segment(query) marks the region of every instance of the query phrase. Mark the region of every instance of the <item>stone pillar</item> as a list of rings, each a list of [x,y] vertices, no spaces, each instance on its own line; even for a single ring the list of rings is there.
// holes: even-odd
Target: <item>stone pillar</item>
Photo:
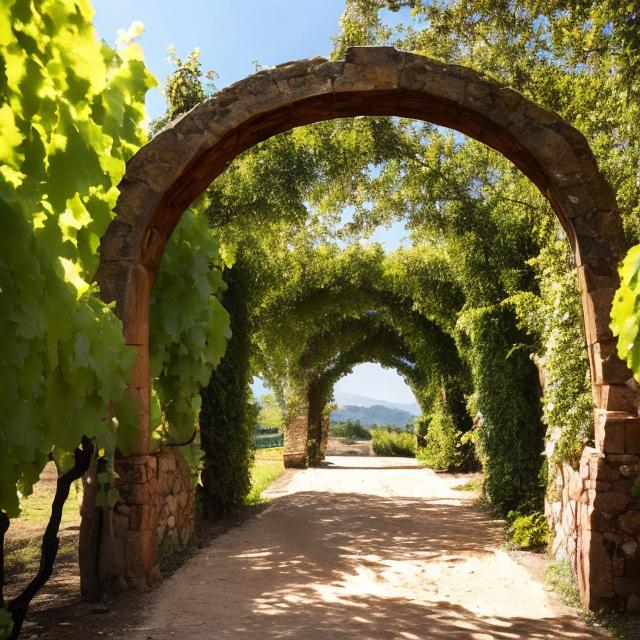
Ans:
[[[115,469],[117,474],[116,485],[120,498],[112,510],[112,518],[106,524],[102,537],[102,552],[110,559],[100,571],[100,583],[108,589],[115,590],[125,589],[142,590],[154,586],[160,579],[160,572],[156,560],[155,534],[158,517],[158,460],[156,454],[134,455],[117,459]]]
[[[308,406],[304,403],[300,403],[295,409],[290,411],[285,427],[284,434],[284,449],[283,460],[285,468],[306,468],[308,460],[307,446],[308,434]]]
[[[606,606],[640,613],[640,418],[625,412],[597,410],[595,423],[596,445],[598,451],[588,455],[588,476],[585,480],[585,487],[588,491],[588,499],[583,499],[588,506],[587,512],[581,512],[582,526],[579,530],[578,559],[578,573],[583,603],[594,609]],[[587,472],[581,468],[581,475],[585,476]]]
[[[102,591],[143,590],[155,586],[162,578],[157,560],[158,551],[183,547],[188,543],[194,528],[195,516],[195,492],[192,486],[189,468],[184,458],[176,448],[166,448],[152,454],[123,457],[116,459],[115,468],[117,474],[116,485],[120,498],[112,509],[98,509],[102,512],[97,559],[98,582]]]
[[[189,542],[195,526],[196,498],[189,467],[185,459],[176,448],[168,447],[163,449],[157,454],[158,460],[158,492],[156,496],[156,502],[158,513],[155,534],[155,543],[157,551],[162,554],[168,551],[184,548]]]
[[[320,460],[324,461],[328,444],[330,421],[330,414],[325,411],[322,416],[320,444],[319,447]]]

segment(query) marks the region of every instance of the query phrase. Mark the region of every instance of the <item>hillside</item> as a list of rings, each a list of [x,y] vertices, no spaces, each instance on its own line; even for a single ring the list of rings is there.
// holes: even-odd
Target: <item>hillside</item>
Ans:
[[[375,405],[367,407],[350,405],[340,407],[332,412],[331,417],[331,422],[341,422],[349,420],[358,421],[364,426],[368,427],[372,425],[384,426],[388,425],[401,427],[412,421],[413,415],[407,411],[387,407],[380,405]]]
[[[334,394],[335,400],[339,407],[349,406],[370,407],[376,405],[405,411],[415,416],[422,414],[419,406],[416,402],[406,403],[392,402],[378,398],[374,398],[353,393],[337,391]]]

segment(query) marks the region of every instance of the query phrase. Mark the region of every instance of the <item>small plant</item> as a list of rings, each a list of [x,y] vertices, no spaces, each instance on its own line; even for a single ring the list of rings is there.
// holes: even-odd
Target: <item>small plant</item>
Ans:
[[[482,493],[484,480],[480,478],[469,480],[469,481],[460,485],[454,487],[456,490],[461,491]]]
[[[550,541],[549,529],[544,514],[536,512],[524,515],[517,511],[510,511],[507,516],[507,520],[509,524],[508,533],[511,540],[519,549],[541,549],[546,548]]]
[[[579,607],[580,603],[579,590],[569,561],[565,560],[552,560],[547,566],[545,570],[545,578],[552,588],[560,597],[563,603],[568,606]]]

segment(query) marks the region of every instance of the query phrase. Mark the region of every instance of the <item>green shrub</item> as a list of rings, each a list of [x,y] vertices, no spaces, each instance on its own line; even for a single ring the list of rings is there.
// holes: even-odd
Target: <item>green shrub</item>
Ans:
[[[329,432],[332,437],[341,438],[347,438],[355,440],[371,440],[373,435],[358,421],[347,420],[349,421],[334,423],[330,424]]]
[[[477,467],[473,443],[468,434],[463,433],[457,428],[451,413],[443,407],[438,407],[434,414],[428,418],[423,416],[418,420],[417,429],[419,433],[425,432],[424,440],[426,445],[417,450],[416,456],[422,464],[437,471],[452,471],[471,470]],[[429,421],[425,431],[422,423]]]
[[[391,456],[414,457],[416,452],[416,441],[415,437],[412,433],[404,431],[378,428],[371,430],[372,442],[374,453],[379,456]]]
[[[539,549],[544,548],[550,543],[550,534],[545,516],[540,512],[534,512],[527,515],[523,515],[517,511],[510,511],[507,516],[507,520],[509,524],[508,533],[511,540],[515,545],[522,549]]]
[[[225,272],[226,291],[223,296],[223,304],[230,314],[231,322],[231,334],[225,355],[220,364],[212,374],[209,384],[201,390],[200,432],[202,448],[205,454],[199,491],[203,514],[209,518],[214,518],[233,507],[243,504],[251,488],[251,470],[253,463],[253,435],[258,413],[257,405],[251,402],[250,337],[248,326],[248,309],[244,286],[248,272],[242,253],[238,251],[237,260],[233,267]]]

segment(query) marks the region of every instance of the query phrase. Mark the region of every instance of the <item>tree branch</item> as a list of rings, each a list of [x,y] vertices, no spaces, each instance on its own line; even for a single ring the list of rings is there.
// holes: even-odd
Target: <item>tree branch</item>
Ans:
[[[4,571],[4,541],[5,535],[10,525],[10,521],[8,516],[5,512],[0,512],[0,608],[3,608],[5,604],[4,599],[4,586],[5,582]]]
[[[56,490],[52,505],[51,515],[42,540],[40,567],[36,575],[23,591],[9,603],[7,609],[11,613],[13,621],[13,629],[9,640],[13,640],[18,637],[29,606],[32,599],[50,578],[59,547],[58,533],[62,516],[62,511],[69,494],[72,483],[81,477],[88,470],[92,455],[92,443],[87,437],[83,437],[81,445],[74,452],[75,462],[73,467],[57,479]]]

